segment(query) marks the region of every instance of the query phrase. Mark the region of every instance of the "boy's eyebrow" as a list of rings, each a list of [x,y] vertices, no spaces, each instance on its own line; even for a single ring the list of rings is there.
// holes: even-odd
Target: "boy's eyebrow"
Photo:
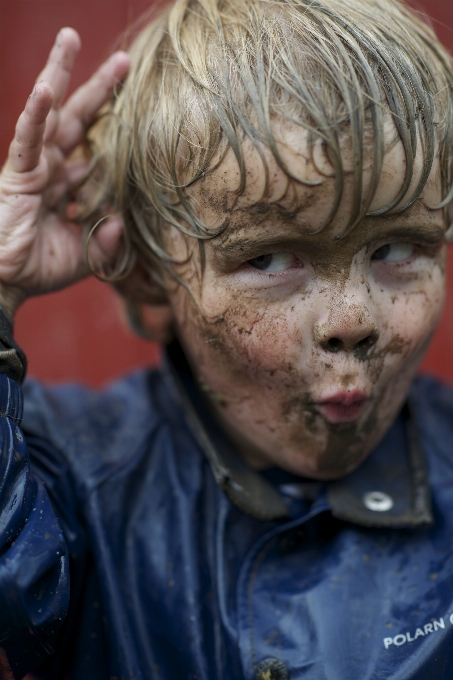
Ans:
[[[227,255],[245,255],[249,252],[262,252],[267,251],[282,252],[299,248],[307,237],[302,234],[296,236],[292,235],[287,237],[281,235],[271,236],[262,239],[258,238],[242,237],[237,233],[224,235],[217,243],[213,242],[212,246],[215,254],[220,257]],[[408,239],[425,243],[429,245],[435,245],[442,239],[446,230],[444,225],[437,224],[418,226],[387,225],[385,229],[377,229],[375,235],[371,232],[368,236],[368,241],[375,242],[387,238],[396,239],[400,238],[404,241]]]
[[[218,243],[213,243],[213,247],[216,253],[220,255],[228,253],[231,254],[237,253],[239,254],[253,250],[262,250],[267,248],[276,249],[274,248],[284,249],[300,247],[301,243],[301,239],[293,236],[285,238],[280,235],[279,236],[269,237],[261,239],[251,239],[250,237],[236,238],[229,237]]]
[[[396,225],[395,227],[389,227],[380,234],[376,234],[376,240],[387,237],[394,239],[399,238],[403,240],[410,239],[416,241],[421,241],[427,244],[435,245],[440,241],[445,234],[446,230],[445,224],[434,223],[429,225],[409,226]]]

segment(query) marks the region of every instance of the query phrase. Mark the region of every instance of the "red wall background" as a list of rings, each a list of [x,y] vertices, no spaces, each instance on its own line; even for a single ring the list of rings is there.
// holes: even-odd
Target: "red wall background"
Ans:
[[[110,287],[91,278],[63,291],[27,301],[17,314],[16,337],[29,357],[29,373],[42,379],[52,381],[74,379],[95,385],[142,365],[156,363],[159,358],[159,348],[132,335],[125,322],[120,301]],[[125,29],[149,7],[151,0],[0,0],[0,162],[4,160],[16,120],[43,64],[59,28],[69,25],[78,30],[82,38],[83,48],[75,69],[72,87],[82,83],[120,40]],[[453,305],[453,249],[451,249],[447,300],[443,318],[422,369],[434,373],[453,383],[453,315],[450,311]],[[437,32],[445,44],[453,51],[453,0],[423,0],[416,5],[431,16]]]

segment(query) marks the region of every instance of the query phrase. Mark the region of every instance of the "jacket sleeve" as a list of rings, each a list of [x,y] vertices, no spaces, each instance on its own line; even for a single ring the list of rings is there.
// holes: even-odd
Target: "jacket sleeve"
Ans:
[[[21,678],[30,670],[41,664],[54,650],[55,641],[68,609],[69,596],[68,551],[62,530],[57,519],[45,486],[39,477],[31,472],[26,440],[20,428],[23,405],[21,389],[16,382],[4,374],[0,374],[0,680],[10,677],[4,663],[7,658],[13,678]]]

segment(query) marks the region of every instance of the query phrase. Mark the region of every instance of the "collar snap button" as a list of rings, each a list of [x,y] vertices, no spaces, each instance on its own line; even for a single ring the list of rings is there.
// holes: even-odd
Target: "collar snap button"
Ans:
[[[370,491],[372,492],[365,493],[362,499],[365,506],[368,509],[375,512],[385,512],[390,510],[393,508],[394,504],[393,500],[390,495],[380,491]]]
[[[281,661],[275,658],[267,658],[260,662],[256,669],[256,680],[289,680],[289,672],[287,666]]]

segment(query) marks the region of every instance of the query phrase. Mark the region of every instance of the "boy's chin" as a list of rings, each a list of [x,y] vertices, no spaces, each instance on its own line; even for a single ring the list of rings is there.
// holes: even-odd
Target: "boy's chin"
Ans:
[[[333,481],[341,479],[345,477],[356,469],[366,459],[372,449],[363,451],[363,449],[356,452],[348,452],[346,456],[342,453],[336,455],[335,453],[327,451],[319,452],[318,456],[314,456],[311,460],[307,460],[299,455],[299,457],[293,455],[283,456],[277,464],[277,466],[301,477],[318,481]]]
[[[333,481],[341,479],[348,475],[364,461],[369,453],[369,451],[362,451],[350,454],[345,461],[343,455],[336,456],[330,452],[320,452],[318,456],[308,461],[306,459],[299,456],[299,460],[294,456],[282,457],[277,466],[301,477],[318,481]]]

